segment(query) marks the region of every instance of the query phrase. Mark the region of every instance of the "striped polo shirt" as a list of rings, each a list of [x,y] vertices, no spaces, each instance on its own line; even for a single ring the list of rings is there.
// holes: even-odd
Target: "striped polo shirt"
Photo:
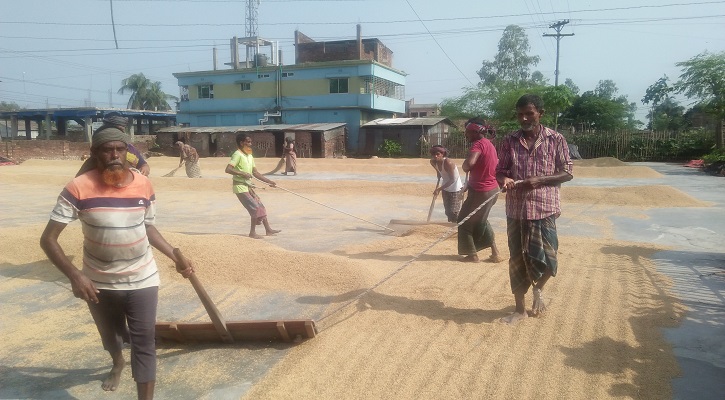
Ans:
[[[84,238],[83,251],[83,272],[99,289],[122,290],[130,290],[158,286],[160,282],[158,271],[146,232],[146,225],[153,225],[155,217],[155,196],[150,180],[139,173],[133,172],[133,180],[128,186],[117,188],[104,183],[98,170],[94,169],[77,177],[63,189],[51,214],[50,218],[55,221],[67,224],[77,219],[81,221]]]
[[[530,177],[543,176],[550,176],[560,172],[573,173],[573,164],[570,158],[568,146],[565,138],[559,133],[542,125],[532,149],[528,147],[522,131],[517,131],[505,137],[499,153],[499,160],[496,172],[515,180],[523,180]],[[561,213],[560,196],[560,185],[550,186],[546,185],[532,190],[524,190],[520,185],[506,191],[506,215],[510,218],[526,220],[539,220]]]

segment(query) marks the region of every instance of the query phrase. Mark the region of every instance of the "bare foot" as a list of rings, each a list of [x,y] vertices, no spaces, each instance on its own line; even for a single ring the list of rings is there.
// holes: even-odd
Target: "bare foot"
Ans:
[[[491,255],[486,261],[486,262],[495,263],[499,263],[504,261],[508,259],[499,255]]]
[[[477,255],[473,254],[475,255],[468,255],[461,259],[462,262],[466,262],[477,263],[480,261]]]
[[[276,234],[281,232],[281,230],[269,230],[265,232],[267,236],[272,236]]]
[[[121,373],[125,365],[125,360],[122,360],[119,365],[114,365],[110,371],[108,377],[103,381],[102,386],[103,391],[114,391],[118,388],[119,382],[120,384]]]
[[[513,325],[524,319],[528,318],[528,314],[525,312],[522,314],[515,312],[508,316],[499,319],[499,322],[511,325]]]
[[[256,234],[250,234],[249,237],[255,239],[263,239],[263,236]]]
[[[540,316],[546,311],[547,307],[541,291],[541,289],[535,288],[533,290],[533,299],[532,314],[536,316]]]

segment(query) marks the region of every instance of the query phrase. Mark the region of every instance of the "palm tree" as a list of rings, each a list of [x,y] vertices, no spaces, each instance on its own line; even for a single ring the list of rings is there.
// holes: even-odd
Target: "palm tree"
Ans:
[[[148,110],[161,111],[166,111],[172,109],[169,104],[168,100],[173,100],[175,101],[179,99],[175,96],[167,94],[161,90],[161,82],[157,81],[152,83],[149,89],[146,94],[146,99],[144,103],[144,109]]]
[[[122,85],[118,92],[120,94],[127,92],[131,92],[127,108],[132,109],[155,110],[153,111],[161,110],[165,111],[171,109],[167,101],[172,99],[176,100],[176,97],[165,93],[161,90],[161,81],[152,82],[141,73],[132,75],[122,81]]]

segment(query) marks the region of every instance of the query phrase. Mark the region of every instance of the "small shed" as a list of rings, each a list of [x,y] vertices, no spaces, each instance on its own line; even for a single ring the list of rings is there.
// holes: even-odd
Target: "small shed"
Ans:
[[[377,155],[380,145],[386,140],[391,140],[401,144],[403,156],[420,157],[421,140],[430,143],[442,143],[447,138],[452,122],[446,117],[419,117],[417,118],[384,118],[371,121],[361,126],[359,147],[362,153],[368,155]]]
[[[290,136],[295,142],[298,157],[319,158],[331,158],[345,155],[346,123],[318,123],[316,124],[283,124],[219,127],[182,127],[178,126],[159,129],[156,133],[156,141],[160,152],[170,155],[178,155],[174,143],[178,141],[182,141],[193,146],[201,157],[218,156],[228,156],[237,149],[235,141],[237,133],[247,133],[252,136],[254,153],[256,157],[281,157],[285,138]]]

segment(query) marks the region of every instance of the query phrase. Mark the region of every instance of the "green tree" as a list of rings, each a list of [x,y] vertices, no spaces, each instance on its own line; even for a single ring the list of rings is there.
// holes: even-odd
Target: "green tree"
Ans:
[[[597,86],[594,91],[595,95],[602,98],[609,99],[614,99],[614,97],[618,91],[615,83],[611,80],[600,80]]]
[[[538,56],[532,56],[528,55],[530,48],[528,37],[523,29],[516,25],[510,25],[505,28],[498,45],[498,52],[493,61],[483,61],[482,66],[478,73],[484,85],[491,85],[501,82],[512,83],[516,86],[524,86],[530,82],[531,75],[530,71],[532,67],[537,65],[540,59]],[[539,72],[539,77],[544,77]]]
[[[657,118],[657,114],[655,111],[659,104],[666,100],[670,99],[670,94],[674,89],[668,83],[669,78],[665,74],[664,76],[648,87],[644,96],[641,100],[643,104],[647,104],[652,103],[651,109],[648,115],[650,122],[648,126],[649,129],[660,130],[664,122],[661,118]],[[657,119],[657,123],[655,123],[655,119]]]
[[[0,104],[0,111],[17,111],[21,109],[21,108],[17,103],[13,102],[9,102],[1,101]]]
[[[511,120],[513,113],[512,109],[515,99],[512,104],[511,99],[535,88],[546,85],[546,80],[540,71],[530,71],[539,61],[539,57],[528,54],[530,47],[527,35],[521,27],[514,25],[509,25],[505,29],[498,44],[498,52],[492,61],[483,61],[481,69],[477,72],[481,80],[476,86],[465,88],[463,96],[446,99],[441,104],[442,114],[452,118],[467,118],[475,116],[488,116],[495,121],[502,122]]]
[[[664,100],[670,97],[670,93],[675,89],[668,84],[669,78],[665,75],[647,88],[645,95],[641,100],[643,104],[653,103],[653,105],[657,105]]]
[[[580,91],[579,87],[569,78],[566,78],[564,82],[564,86],[565,86],[576,96],[578,96]]]
[[[657,131],[664,131],[679,132],[685,129],[687,124],[684,116],[685,108],[677,103],[673,98],[667,96],[667,98],[652,108],[648,116],[650,119],[649,129]]]
[[[161,83],[157,81],[152,84],[147,93],[147,97],[144,106],[145,109],[159,111],[157,110],[166,111],[172,109],[169,105],[169,100],[178,100],[177,96],[173,96],[165,93],[161,90]]]
[[[466,88],[462,96],[444,99],[441,103],[441,114],[452,119],[466,119],[487,114],[489,108],[490,100],[480,88]]]
[[[176,97],[165,93],[161,90],[161,83],[157,81],[153,82],[146,78],[143,73],[140,73],[132,75],[122,81],[122,85],[118,92],[120,94],[124,94],[127,92],[131,92],[127,108],[132,109],[163,111],[170,110],[171,106],[168,104],[168,100],[177,99]]]
[[[574,100],[572,106],[563,115],[563,119],[568,123],[581,128],[601,130],[605,131],[625,128],[632,129],[642,124],[633,117],[637,107],[635,103],[629,103],[626,96],[616,96],[618,90],[615,83],[610,80],[601,80],[595,90],[585,92]]]
[[[716,144],[718,148],[723,148],[723,137],[722,122],[725,118],[725,52],[714,54],[704,52],[686,61],[676,63],[676,66],[683,68],[683,71],[674,87],[677,92],[682,93],[689,98],[694,98],[698,99],[706,111],[717,118],[719,122],[716,126]]]

